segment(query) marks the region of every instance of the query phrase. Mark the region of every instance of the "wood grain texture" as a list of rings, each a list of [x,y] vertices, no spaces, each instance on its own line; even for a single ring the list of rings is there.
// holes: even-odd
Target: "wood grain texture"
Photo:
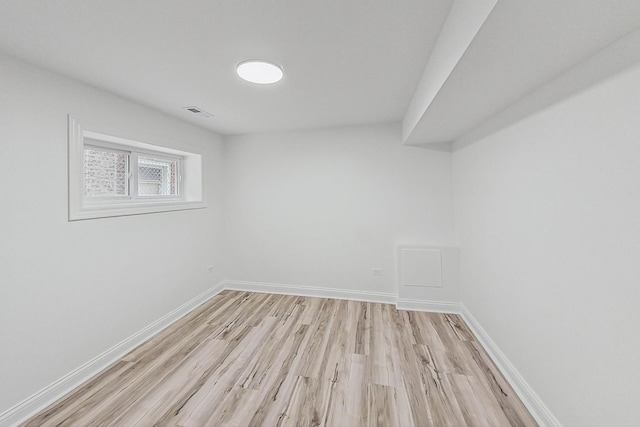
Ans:
[[[178,427],[229,426],[532,426],[537,425],[460,317],[456,315],[402,311],[386,304],[232,291],[224,291],[128,354],[91,380],[21,425],[24,426],[138,426],[174,426]]]

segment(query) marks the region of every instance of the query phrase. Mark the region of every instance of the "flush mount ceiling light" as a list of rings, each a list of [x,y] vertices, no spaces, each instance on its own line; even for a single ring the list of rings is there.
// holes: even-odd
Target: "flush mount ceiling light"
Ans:
[[[236,68],[237,74],[243,79],[250,82],[260,84],[269,84],[277,82],[283,78],[283,70],[279,65],[263,60],[247,60],[238,64]]]

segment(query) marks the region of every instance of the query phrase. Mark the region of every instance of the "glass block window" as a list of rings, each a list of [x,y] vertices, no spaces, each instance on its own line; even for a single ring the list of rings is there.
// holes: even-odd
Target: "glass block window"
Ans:
[[[120,152],[97,147],[85,146],[84,151],[84,195],[87,197],[116,197],[128,195],[128,161],[129,157],[126,152]]]
[[[157,157],[138,155],[138,196],[178,196],[178,160],[164,159]]]

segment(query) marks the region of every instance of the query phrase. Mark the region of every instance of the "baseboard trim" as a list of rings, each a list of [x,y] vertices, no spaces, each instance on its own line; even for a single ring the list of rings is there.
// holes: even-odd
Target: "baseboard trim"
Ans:
[[[517,395],[539,424],[541,426],[556,426],[561,427],[561,424],[530,386],[506,356],[464,304],[461,304],[461,314],[463,319],[475,335],[477,339],[501,372],[507,381],[513,388]]]
[[[431,312],[461,314],[461,303],[441,301],[414,300],[410,299],[404,299],[398,298],[396,302],[396,307],[403,310]]]
[[[223,282],[220,282],[213,287],[199,295],[122,341],[33,395],[4,412],[0,414],[0,427],[16,425],[31,417],[88,380],[103,370],[133,349],[149,339],[199,306],[223,290]]]
[[[229,280],[224,280],[224,285],[225,289],[243,291],[303,296],[349,300],[370,302],[394,304],[397,299],[397,295],[390,293],[350,290],[330,288],[306,286],[282,284],[257,282]]]

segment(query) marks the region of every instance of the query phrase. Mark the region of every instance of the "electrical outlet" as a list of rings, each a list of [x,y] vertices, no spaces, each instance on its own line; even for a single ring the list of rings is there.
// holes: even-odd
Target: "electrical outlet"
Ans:
[[[382,276],[383,274],[383,269],[381,268],[374,268],[373,267],[372,274],[378,276]]]

